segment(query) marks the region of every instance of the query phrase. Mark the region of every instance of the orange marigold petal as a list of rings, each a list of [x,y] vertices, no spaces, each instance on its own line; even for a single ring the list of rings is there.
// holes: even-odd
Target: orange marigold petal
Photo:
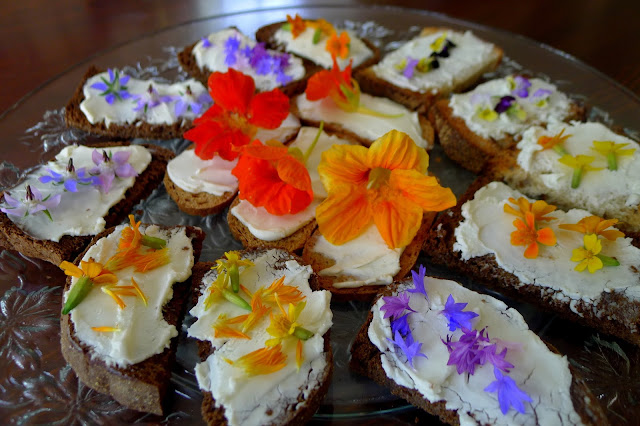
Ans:
[[[219,105],[224,110],[231,111],[245,115],[255,91],[254,79],[230,67],[226,73],[214,72],[209,76],[208,82],[209,92],[215,104]]]
[[[625,235],[624,233],[616,229],[611,229],[613,230],[608,230],[602,231],[598,233],[608,240],[613,241],[614,241],[618,238],[622,238],[626,236]]]
[[[423,213],[422,208],[414,204],[403,203],[399,198],[395,202],[388,200],[376,203],[372,208],[374,222],[380,234],[387,244],[388,247],[392,249],[406,246],[413,240],[421,224]]]
[[[392,170],[397,169],[413,169],[423,174],[427,171],[429,163],[429,159],[428,155],[424,149],[417,146],[411,138],[406,133],[396,130],[392,130],[376,140],[370,147],[367,154],[366,164],[371,168],[379,167]]]
[[[281,346],[279,343],[278,345],[268,348],[262,348],[247,354],[237,360],[232,364],[244,369],[245,373],[249,375],[261,375],[270,374],[283,368],[286,364],[286,355],[282,353]]]
[[[328,150],[322,153],[321,161],[318,167],[318,172],[324,186],[329,193],[334,192],[336,186],[340,186],[345,184],[354,185],[366,185],[370,168],[367,164],[367,148],[356,145],[334,145]]]
[[[75,277],[80,278],[83,274],[82,270],[72,263],[67,261],[64,261],[58,266],[64,271],[65,275],[66,275]]]
[[[408,201],[417,205],[425,211],[441,211],[456,205],[456,198],[451,189],[440,186],[436,178],[431,176],[427,176],[415,170],[392,170],[389,179],[389,187],[392,193],[399,194],[398,202],[406,202]]]
[[[559,228],[566,230],[584,233],[586,232],[585,228],[583,224],[577,223],[579,224],[561,224],[560,223]]]
[[[544,228],[537,231],[537,241],[542,244],[549,246],[552,246],[556,244],[556,237],[552,229],[550,228]]]
[[[539,248],[536,242],[534,242],[528,246],[524,253],[524,257],[528,259],[533,259],[537,258],[539,252]]]
[[[289,99],[281,90],[277,88],[270,91],[257,94],[251,99],[248,110],[249,119],[249,123],[258,127],[266,129],[274,129],[280,126],[289,114],[289,107],[290,109]]]
[[[344,186],[342,189],[338,189],[335,193],[330,193],[328,197],[316,208],[316,218],[320,232],[331,243],[335,245],[340,245],[355,238],[364,232],[366,228],[372,221],[372,211],[367,199],[366,192],[361,188]]]

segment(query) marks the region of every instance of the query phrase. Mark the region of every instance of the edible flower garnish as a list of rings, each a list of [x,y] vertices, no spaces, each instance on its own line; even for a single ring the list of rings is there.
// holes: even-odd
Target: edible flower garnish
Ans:
[[[384,318],[398,318],[403,315],[406,310],[412,312],[416,312],[410,308],[409,303],[410,298],[408,294],[403,293],[396,296],[387,296],[383,297],[384,305],[380,309],[385,312]]]
[[[399,331],[395,331],[393,340],[387,338],[387,340],[395,345],[405,356],[411,368],[414,368],[413,363],[413,359],[418,356],[428,358],[425,354],[421,353],[422,342],[414,342],[413,337],[411,333],[407,334],[407,336],[403,338]]]
[[[412,332],[409,326],[408,318],[411,313],[411,311],[399,317],[392,317],[390,321],[391,329],[393,334],[400,331],[400,335],[405,336]]]
[[[133,100],[137,102],[136,108],[134,106],[134,111],[142,111],[146,114],[148,110],[154,108],[163,103],[170,102],[174,99],[170,96],[160,96],[157,91],[153,87],[150,83],[146,91],[140,94],[133,95]]]
[[[556,237],[552,229],[548,227],[536,230],[535,217],[533,213],[527,212],[525,215],[525,221],[519,218],[514,221],[513,224],[518,230],[511,232],[511,244],[515,246],[527,246],[523,256],[529,259],[533,259],[537,258],[539,251],[538,243],[549,246],[552,246],[556,244]]]
[[[92,330],[98,332],[117,332],[121,331],[121,329],[116,327],[105,326],[101,326],[99,327],[91,327]]]
[[[252,312],[252,306],[238,294],[235,293],[229,289],[230,285],[230,279],[226,271],[219,274],[208,289],[208,294],[204,301],[205,309],[209,309],[211,305],[225,299],[239,307]]]
[[[599,167],[594,167],[590,165],[595,159],[595,157],[583,155],[572,156],[568,154],[566,154],[557,161],[573,169],[572,179],[571,184],[571,188],[575,189],[579,187],[584,172],[590,171],[594,171],[603,170]]]
[[[588,234],[583,236],[584,247],[574,249],[572,253],[571,261],[580,262],[575,268],[576,271],[581,272],[588,268],[589,272],[593,273],[605,266],[618,266],[621,264],[614,258],[600,254],[602,249],[602,245],[596,234]]]
[[[235,361],[225,360],[230,364],[243,369],[247,375],[251,376],[271,374],[280,370],[286,366],[286,355],[282,353],[282,347],[278,344],[277,346],[262,348],[244,355]]]
[[[129,76],[124,75],[120,78],[118,69],[114,70],[108,69],[109,80],[108,81],[103,77],[99,78],[103,81],[92,84],[90,87],[98,90],[104,91],[99,95],[105,97],[105,101],[110,104],[113,104],[115,100],[125,100],[131,98],[131,94],[127,90],[126,85],[130,78]]]
[[[332,57],[339,57],[345,59],[348,57],[350,48],[350,39],[349,35],[346,31],[342,31],[339,37],[335,31],[326,42],[326,51],[328,51]]]
[[[255,292],[260,293],[263,300],[269,303],[277,303],[276,301],[287,304],[292,303],[297,303],[305,298],[302,292],[298,288],[297,286],[284,285],[285,276],[284,275],[278,279],[273,281],[269,287],[265,289],[261,288]]]
[[[243,332],[231,326],[233,325],[243,323],[247,319],[248,315],[247,314],[229,318],[223,313],[218,316],[212,327],[214,328],[214,338],[229,338],[250,339],[250,337]]]
[[[61,314],[68,314],[74,308],[84,299],[91,289],[93,285],[114,284],[118,281],[117,277],[112,273],[104,268],[102,264],[89,259],[88,261],[81,261],[79,268],[74,264],[64,260],[59,267],[64,271],[66,275],[78,278],[78,279],[69,292]]]
[[[593,234],[602,236],[608,240],[614,241],[618,238],[626,236],[624,233],[614,228],[614,229],[606,230],[610,227],[618,223],[618,219],[610,219],[606,220],[596,216],[589,216],[582,219],[576,224],[563,224],[559,225],[560,228],[571,231],[580,232],[586,234]]]
[[[431,43],[430,47],[432,51],[431,56],[434,57],[441,57],[445,58],[450,56],[449,50],[450,48],[457,47],[454,43],[447,38],[447,33],[445,32],[440,36],[433,42]]]
[[[441,187],[435,177],[426,175],[429,158],[425,150],[417,146],[408,135],[394,129],[375,141],[368,149],[362,146],[335,145],[324,153],[317,170],[329,196],[316,208],[316,217],[321,234],[332,244],[339,245],[351,240],[363,233],[370,224],[374,223],[389,248],[404,247],[413,239],[420,227],[424,211],[441,211],[456,204],[455,197],[450,189]]]
[[[251,329],[261,318],[271,311],[271,307],[266,306],[263,304],[263,300],[260,293],[256,292],[252,297],[251,302],[251,313],[247,314],[246,318],[242,324],[242,332],[245,333]]]
[[[89,170],[89,173],[95,176],[99,179],[99,184],[105,193],[108,193],[116,177],[121,178],[136,177],[138,173],[128,161],[131,154],[131,151],[119,151],[115,152],[103,150],[102,153],[95,149],[92,153],[92,160],[96,166]]]
[[[455,365],[458,374],[467,373],[473,375],[477,366],[485,364],[486,360],[484,355],[484,351],[489,344],[490,346],[490,340],[485,328],[480,331],[466,328],[461,328],[462,334],[457,341],[453,341],[451,335],[447,335],[447,340],[442,342],[446,345],[450,355],[447,365]]]
[[[411,271],[413,284],[414,284],[414,288],[406,290],[410,293],[419,293],[424,295],[427,300],[429,300],[425,287],[424,278],[425,280],[426,269],[423,264],[419,266],[419,271],[417,272],[413,270]]]
[[[572,136],[571,134],[564,135],[564,127],[560,132],[553,136],[552,137],[544,135],[538,138],[537,143],[542,146],[543,150],[552,149],[562,156],[569,154],[564,147],[563,144],[568,138]]]
[[[306,21],[304,20],[296,13],[294,18],[287,14],[287,21],[288,25],[283,28],[290,30],[294,39],[298,37],[301,33],[305,31],[306,27]]]
[[[505,113],[516,118],[523,121],[526,117],[526,113],[516,101],[515,97],[508,95],[501,97],[498,102],[494,107],[494,111],[499,114]]]
[[[8,215],[25,217],[29,215],[33,215],[40,212],[44,213],[52,222],[53,220],[49,209],[53,209],[59,205],[61,198],[61,194],[56,194],[52,196],[50,194],[43,198],[42,193],[35,187],[28,186],[27,184],[25,197],[23,201],[18,200],[14,198],[8,193],[3,194],[4,201],[8,204],[9,207],[0,208],[0,211]]]
[[[498,368],[494,368],[494,375],[496,379],[483,390],[490,393],[496,392],[498,395],[498,400],[502,414],[506,414],[512,406],[517,411],[524,414],[525,413],[524,402],[533,402],[533,400],[523,391],[519,388],[513,379],[506,375],[503,375]]]
[[[193,96],[195,95],[188,84],[184,94],[182,93],[174,99],[176,100],[174,112],[177,117],[184,115],[187,111],[191,111],[194,115],[198,116],[204,107],[212,103],[212,99],[208,92],[203,92],[197,97]]]
[[[555,220],[555,217],[546,217],[546,215],[556,210],[557,207],[549,204],[542,200],[536,200],[532,205],[527,198],[521,197],[517,200],[511,197],[507,201],[518,206],[519,210],[514,209],[509,203],[505,203],[503,208],[505,213],[508,213],[519,217],[524,220],[527,213],[532,213],[534,217],[534,221],[548,221]]]
[[[275,215],[294,214],[301,212],[312,202],[314,196],[308,171],[303,162],[293,156],[285,146],[274,141],[269,141],[269,145],[264,145],[257,140],[244,148],[236,166],[231,173],[238,178],[239,188],[239,198],[248,201],[256,207],[263,207],[270,213]]]
[[[240,268],[243,267],[254,266],[253,262],[247,259],[241,259],[238,251],[230,251],[225,253],[225,258],[216,260],[216,264],[215,268],[219,274],[223,273],[227,273],[229,278],[232,290],[237,294],[240,288],[239,277]]]
[[[459,328],[462,329],[472,329],[471,320],[479,316],[477,313],[470,311],[463,311],[467,304],[468,303],[456,303],[452,295],[450,294],[445,304],[445,308],[440,312],[448,319],[449,323],[448,326],[450,331],[454,331]]]
[[[298,370],[303,362],[302,351],[302,342],[307,340],[312,337],[314,333],[302,327],[297,321],[298,318],[306,305],[304,301],[294,304],[290,303],[286,313],[283,308],[277,299],[275,299],[282,314],[275,316],[270,313],[270,324],[266,330],[273,338],[269,339],[265,342],[265,346],[270,347],[281,344],[282,340],[288,337],[294,337],[297,339],[296,358]]]
[[[508,76],[507,80],[510,86],[512,94],[519,97],[524,98],[528,97],[529,93],[529,89],[531,86],[530,80],[525,77],[518,75],[514,77]]]
[[[42,183],[52,183],[55,185],[63,185],[65,190],[71,192],[78,192],[77,184],[84,185],[90,185],[99,184],[99,178],[89,175],[84,167],[76,170],[73,164],[73,160],[71,157],[66,168],[66,173],[58,173],[51,169],[47,168],[49,174],[39,177],[39,181]]]
[[[184,138],[194,142],[196,155],[205,160],[213,158],[216,154],[228,161],[236,159],[242,147],[248,144],[253,138],[259,128],[276,129],[289,114],[289,99],[277,88],[271,91],[255,94],[255,83],[251,77],[231,68],[225,73],[215,72],[210,75],[208,82],[209,92],[214,103],[203,115],[193,121],[195,127],[184,133]]]
[[[147,300],[145,295],[144,295],[139,287],[132,278],[132,285],[128,286],[120,286],[113,284],[107,284],[101,287],[101,291],[106,294],[110,296],[119,307],[120,309],[124,309],[126,307],[126,303],[122,300],[121,296],[140,297],[147,306]]]
[[[545,107],[548,103],[549,96],[552,94],[552,91],[547,89],[539,88],[531,95],[530,99],[533,101],[536,100],[535,105],[538,107]]]
[[[618,169],[617,160],[617,156],[632,156],[636,149],[621,149],[630,144],[628,143],[616,143],[612,141],[593,141],[593,145],[595,145],[591,148],[606,157],[608,165],[608,169],[613,171]]]

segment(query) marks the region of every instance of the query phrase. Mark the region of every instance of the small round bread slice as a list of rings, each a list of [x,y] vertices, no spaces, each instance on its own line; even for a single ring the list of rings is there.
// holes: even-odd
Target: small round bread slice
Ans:
[[[186,191],[179,187],[172,181],[167,171],[163,181],[167,192],[171,198],[175,201],[181,211],[191,215],[204,216],[212,215],[220,212],[232,202],[238,191],[230,192],[226,192],[219,196],[204,192],[192,193]]]
[[[319,272],[335,264],[335,261],[315,252],[314,247],[321,234],[318,229],[309,239],[304,247],[302,257],[305,262],[311,265],[313,269],[318,275],[318,283],[320,288],[331,291],[333,295],[333,300],[342,301],[353,300],[366,301],[370,301],[387,285],[366,285],[354,288],[340,288],[334,287],[334,283],[356,279],[355,277],[347,276],[321,276]],[[402,279],[408,274],[415,264],[424,243],[429,233],[432,224],[436,216],[436,212],[425,212],[423,215],[421,226],[413,240],[406,246],[399,259],[400,265],[400,271],[393,277],[395,281]]]

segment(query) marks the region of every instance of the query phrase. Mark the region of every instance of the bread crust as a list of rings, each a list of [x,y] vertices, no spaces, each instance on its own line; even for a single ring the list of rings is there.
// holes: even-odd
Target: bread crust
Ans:
[[[150,124],[139,119],[130,124],[119,124],[111,123],[107,126],[104,120],[94,124],[90,123],[80,108],[81,102],[85,99],[83,89],[86,82],[91,77],[104,71],[92,65],[91,65],[85,74],[65,108],[65,120],[68,126],[81,129],[85,131],[110,137],[128,139],[133,138],[156,139],[154,140],[165,139],[182,138],[183,133],[192,128],[193,124],[191,120],[184,119],[170,125],[164,124]]]
[[[543,309],[554,312],[567,319],[623,339],[635,345],[640,345],[640,335],[637,331],[640,327],[640,302],[628,300],[620,291],[605,292],[595,306],[582,300],[572,302],[562,298],[553,297],[557,291],[532,284],[524,284],[514,275],[500,268],[493,253],[463,261],[459,252],[454,252],[455,230],[462,220],[461,208],[464,203],[472,199],[476,191],[490,182],[491,178],[481,175],[459,200],[458,205],[446,214],[439,217],[424,246],[424,250],[432,262],[444,265],[470,277],[474,280],[513,298],[535,304]]]
[[[362,301],[371,301],[380,290],[388,286],[387,284],[377,285],[369,285],[353,288],[337,288],[332,285],[336,282],[349,280],[357,278],[349,276],[344,276],[336,277],[319,275],[320,271],[330,267],[335,264],[334,260],[325,257],[318,253],[314,252],[314,247],[321,234],[318,229],[306,243],[304,247],[302,257],[304,262],[310,264],[315,272],[318,274],[318,283],[320,288],[332,292],[332,300],[341,301],[357,300]],[[413,240],[405,249],[399,259],[400,265],[400,271],[393,277],[394,281],[401,280],[407,275],[414,265],[418,257],[436,215],[436,212],[425,212],[423,215],[421,226]]]
[[[431,414],[439,417],[441,421],[453,425],[460,425],[457,410],[446,409],[446,401],[429,402],[416,390],[398,384],[387,376],[382,366],[381,359],[381,353],[368,337],[368,330],[373,318],[373,312],[369,311],[367,318],[356,336],[351,348],[350,369],[359,374],[368,377],[377,383],[390,389],[391,393],[404,399],[411,404]],[[592,394],[584,380],[577,373],[569,364],[572,380],[570,391],[574,408],[578,413],[585,424],[590,425],[609,425],[608,421],[601,406],[597,402],[596,397]],[[375,304],[380,297],[392,295],[396,287],[395,285],[381,292],[373,303]],[[554,347],[545,342],[552,352],[559,353]],[[592,401],[589,405],[585,399]]]
[[[162,353],[156,354],[139,363],[127,367],[109,366],[103,360],[92,356],[92,349],[80,341],[75,333],[74,326],[68,315],[61,315],[61,348],[64,359],[68,362],[80,380],[87,386],[101,393],[107,394],[123,405],[135,410],[163,415],[162,404],[168,388],[173,364],[175,359],[178,340],[177,336],[171,339],[170,347],[165,349]],[[173,297],[163,308],[163,316],[166,321],[180,330],[185,309],[191,290],[191,278],[183,282],[173,284]],[[198,261],[205,235],[203,231],[195,227],[185,227],[187,234],[192,240],[194,252],[194,261]],[[111,234],[115,228],[110,228],[97,235],[86,249],[76,259],[74,263],[78,265],[89,247],[94,244],[101,238]],[[69,290],[71,283],[71,277],[67,277],[65,291]]]
[[[230,192],[226,192],[219,196],[204,192],[192,193],[186,191],[179,187],[172,181],[168,173],[165,173],[163,182],[168,194],[175,202],[181,211],[191,215],[202,216],[206,216],[216,214],[224,210],[233,200],[238,191]]]
[[[94,236],[64,236],[57,242],[46,240],[39,240],[29,235],[13,223],[5,213],[0,212],[0,247],[18,251],[27,256],[38,258],[57,265],[66,259],[71,259],[76,257],[78,253],[84,249]],[[170,150],[155,145],[143,144],[150,152],[152,156],[152,160],[148,167],[137,177],[134,185],[126,191],[124,198],[111,208],[105,218],[105,229],[123,222],[135,204],[149,196],[154,189],[159,185],[169,160],[174,157],[174,153]],[[127,142],[107,142],[105,143],[88,144],[84,146],[103,148],[131,145]]]
[[[476,73],[469,78],[449,90],[439,90],[421,92],[397,86],[377,76],[370,66],[360,70],[354,75],[363,91],[372,95],[386,97],[412,110],[417,110],[422,112],[426,112],[436,100],[445,96],[451,93],[460,92],[474,85],[481,77],[485,73],[495,70],[501,62],[503,55],[503,50],[494,45],[490,61]],[[420,37],[425,36],[441,31],[454,31],[453,29],[442,27],[426,27],[420,32]]]

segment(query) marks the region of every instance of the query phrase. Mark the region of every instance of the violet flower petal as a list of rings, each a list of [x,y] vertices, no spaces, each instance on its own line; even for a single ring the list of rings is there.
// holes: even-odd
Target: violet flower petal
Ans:
[[[118,165],[115,169],[115,173],[117,177],[121,178],[125,178],[137,176],[137,173],[134,168],[130,164],[126,163],[127,164],[122,164]]]
[[[95,150],[92,153],[92,161],[95,163],[93,164],[99,165],[104,161],[103,156],[97,149],[93,149]],[[93,173],[93,171],[89,172],[92,173]]]
[[[380,309],[385,312],[384,318],[395,317],[397,318],[404,314],[405,309],[415,313],[415,311],[409,307],[409,294],[403,293],[397,296],[391,296],[383,297],[384,305]]]
[[[10,206],[15,208],[19,207],[22,203],[17,199],[14,198],[7,193],[4,194],[4,199],[6,203]]]
[[[531,397],[519,388],[513,379],[508,376],[504,375],[496,368],[494,368],[495,381],[490,383],[484,390],[486,392],[492,393],[497,391],[500,408],[502,413],[506,415],[510,408],[513,407],[519,412],[524,414],[525,412],[524,402],[533,402]]]
[[[445,307],[441,312],[449,321],[449,331],[454,331],[459,328],[462,329],[472,329],[471,320],[474,318],[480,316],[476,313],[471,311],[462,311],[467,305],[467,303],[456,303],[452,295],[450,294],[446,302]]]
[[[424,279],[425,279],[426,269],[424,265],[420,265],[418,273],[417,271],[411,271],[414,288],[407,291],[410,293],[421,293],[429,300],[427,292],[425,288]]]
[[[109,104],[113,104],[115,100],[115,95],[112,93],[110,93],[105,96],[105,101]]]
[[[516,99],[512,96],[506,95],[508,96],[505,96],[501,97],[499,101],[494,108],[494,111],[500,114],[500,113],[504,113],[512,104],[515,100]]]
[[[547,89],[539,88],[533,93],[532,98],[537,98],[550,95],[552,92],[552,91]]]
[[[113,154],[112,160],[117,164],[122,164],[126,163],[129,159],[131,152],[129,151],[118,151]]]
[[[97,82],[93,84],[89,87],[91,88],[99,90],[104,91],[108,90],[108,86],[103,82]]]

